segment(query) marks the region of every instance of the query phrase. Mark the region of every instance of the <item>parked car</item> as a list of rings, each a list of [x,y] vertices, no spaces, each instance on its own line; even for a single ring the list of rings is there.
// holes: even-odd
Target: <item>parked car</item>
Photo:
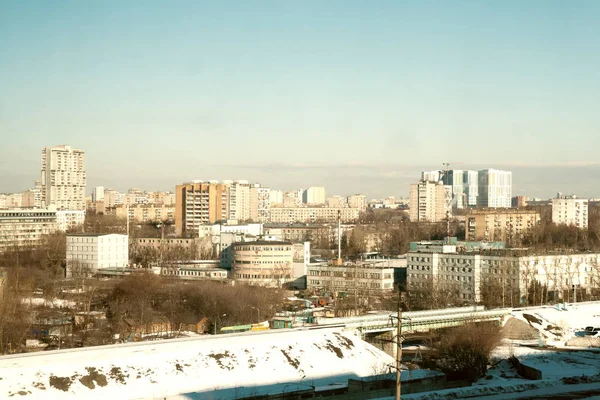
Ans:
[[[590,337],[600,337],[600,327],[589,326],[585,328],[584,332],[585,336]]]

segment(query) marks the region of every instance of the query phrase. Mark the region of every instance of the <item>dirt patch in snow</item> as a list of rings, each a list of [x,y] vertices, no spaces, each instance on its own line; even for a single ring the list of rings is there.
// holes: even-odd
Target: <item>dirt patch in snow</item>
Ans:
[[[533,323],[540,325],[542,324],[542,320],[539,318],[529,314],[524,313],[523,316],[530,324],[534,324]]]
[[[207,356],[212,358],[216,361],[220,368],[225,369],[231,370],[234,368],[236,361],[235,355],[232,354],[227,351],[223,353],[212,353]]]
[[[337,333],[333,333],[337,336],[339,344],[341,345],[347,349],[350,350],[354,347],[354,345],[353,341],[346,337],[336,332]]]
[[[123,372],[120,367],[112,367],[109,373],[109,376],[116,381],[122,384],[125,384],[125,378],[129,378],[129,375],[124,373]]]
[[[82,376],[79,380],[79,382],[90,389],[94,389],[97,385],[103,387],[107,385],[107,380],[105,375],[97,371],[96,368],[90,367],[85,368],[89,374]]]
[[[515,340],[533,340],[538,338],[538,330],[532,327],[532,326],[521,320],[511,317],[506,323],[502,329],[501,332],[504,338]]]
[[[344,357],[344,355],[341,349],[333,344],[330,340],[327,340],[327,345],[326,343],[325,348],[333,352],[338,358],[343,359]]]
[[[49,385],[59,390],[66,391],[64,392],[68,391],[73,381],[73,378],[69,377],[59,377],[52,375],[49,378]]]
[[[288,363],[296,369],[298,369],[298,368],[300,364],[299,360],[291,357],[285,350],[282,349],[280,350],[286,359],[287,359]]]

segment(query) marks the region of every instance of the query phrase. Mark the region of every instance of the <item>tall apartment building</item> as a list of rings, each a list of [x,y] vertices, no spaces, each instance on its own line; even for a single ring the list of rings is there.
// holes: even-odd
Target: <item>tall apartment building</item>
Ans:
[[[538,225],[540,221],[540,215],[537,211],[522,209],[514,209],[475,209],[469,210],[465,217],[465,236],[467,241],[519,241],[528,230]]]
[[[325,204],[325,187],[310,187],[304,191],[302,195],[302,203],[309,205],[321,205]]]
[[[97,186],[96,188],[95,186],[92,192],[92,201],[95,202],[104,200],[104,187],[102,186]]]
[[[588,199],[580,199],[573,195],[571,196],[564,196],[559,193],[556,198],[552,199],[552,222],[556,224],[572,225],[581,229],[588,229]]]
[[[12,246],[27,246],[36,244],[43,234],[47,234],[57,230],[57,212],[49,210],[16,210],[0,210],[0,252]]]
[[[511,208],[512,190],[512,172],[492,169],[485,169],[478,172],[478,187],[479,195],[477,201],[477,205],[480,207],[497,208]]]
[[[357,208],[362,212],[366,211],[367,207],[367,200],[365,195],[359,194],[355,194],[347,197],[347,201],[348,207],[353,208]]]
[[[217,221],[227,219],[229,202],[228,195],[228,186],[221,183],[214,183],[197,181],[192,183],[188,183],[176,186],[176,201],[175,218],[176,232],[179,234],[197,232],[200,225],[212,224]]]
[[[259,184],[254,184],[250,189],[250,219],[255,222],[261,222],[261,223],[270,221],[270,211],[271,207],[270,196],[270,189],[261,187]]]
[[[251,185],[246,181],[226,181],[222,182],[228,186],[229,194],[228,218],[231,219],[241,221],[245,221],[250,219],[250,191]]]
[[[85,162],[85,152],[81,150],[73,149],[70,146],[64,145],[53,147],[47,147],[42,150],[41,155],[41,199],[42,207],[47,207],[53,205],[59,210],[85,210],[86,205],[85,200],[86,179]]]
[[[445,187],[441,182],[423,181],[419,183],[410,185],[410,198],[409,202],[410,214],[410,220],[414,222],[439,222],[446,218],[445,197]]]
[[[270,192],[270,204],[275,205],[282,205],[283,203],[283,195],[284,195],[283,191],[279,190],[275,190],[271,189]]]

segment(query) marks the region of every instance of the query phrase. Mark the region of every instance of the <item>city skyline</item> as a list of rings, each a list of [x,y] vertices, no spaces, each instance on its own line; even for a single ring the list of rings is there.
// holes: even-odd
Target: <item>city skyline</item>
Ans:
[[[410,184],[418,183],[422,171],[427,170],[443,169],[442,165],[425,165],[405,166],[397,164],[344,164],[339,166],[323,164],[304,165],[294,164],[241,166],[237,167],[213,165],[212,173],[196,173],[188,172],[179,176],[168,176],[164,173],[159,176],[146,176],[136,179],[118,171],[106,172],[106,164],[94,165],[89,162],[91,151],[76,145],[71,145],[86,152],[88,181],[86,194],[90,195],[94,187],[99,186],[125,191],[134,187],[149,191],[174,191],[176,184],[198,180],[246,180],[252,183],[259,183],[264,187],[284,191],[317,186],[325,186],[326,196],[360,193],[365,194],[370,199],[379,199],[391,196],[408,198]],[[532,198],[550,199],[560,192],[567,194],[575,194],[579,197],[600,198],[600,192],[594,184],[600,177],[600,163],[577,163],[526,165],[516,164],[462,164],[454,166],[450,165],[450,169],[475,170],[491,168],[513,171],[513,196],[523,195]],[[3,175],[0,171],[0,193],[14,193],[26,191],[33,186],[34,181],[40,178],[38,149],[34,166],[29,174],[11,175]],[[307,169],[314,171],[314,175],[304,176]],[[346,178],[349,182],[339,182],[340,177]],[[233,171],[233,176],[220,171]],[[574,180],[574,176],[590,179]],[[45,143],[46,147],[56,144]],[[313,176],[320,177],[313,180]]]
[[[547,198],[557,191],[597,197],[592,187],[600,173],[594,150],[600,143],[600,117],[596,111],[600,74],[600,54],[591,50],[600,46],[600,27],[595,21],[600,2],[582,1],[575,6],[558,1],[485,3],[428,1],[424,2],[382,2],[376,6],[359,2],[264,3],[227,5],[197,2],[173,2],[166,6],[151,1],[140,4],[109,1],[92,6],[76,2],[40,3],[2,2],[0,19],[0,130],[5,143],[0,150],[0,192],[25,190],[36,177],[35,161],[40,147],[62,143],[86,150],[90,185],[168,189],[181,181],[195,179],[247,179],[283,189],[316,185],[325,186],[329,193],[365,192],[369,197],[406,196],[419,170],[437,168],[444,160],[515,171],[514,193]],[[538,166],[549,163],[549,171]]]

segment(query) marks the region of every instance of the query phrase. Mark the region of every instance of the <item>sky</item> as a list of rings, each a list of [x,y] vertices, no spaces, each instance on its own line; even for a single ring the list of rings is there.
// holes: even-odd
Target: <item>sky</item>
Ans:
[[[599,198],[600,98],[600,11],[599,1],[350,1],[111,1],[0,1],[0,192],[26,190],[39,175],[41,148],[64,143],[86,151],[88,188],[98,185],[120,189],[172,190],[176,184],[195,179],[243,179],[282,189],[325,185],[328,195],[362,192],[372,197],[408,195],[408,185],[419,180],[419,170],[439,169],[444,161],[457,168],[486,167],[513,170],[513,193],[547,198],[558,191]]]

